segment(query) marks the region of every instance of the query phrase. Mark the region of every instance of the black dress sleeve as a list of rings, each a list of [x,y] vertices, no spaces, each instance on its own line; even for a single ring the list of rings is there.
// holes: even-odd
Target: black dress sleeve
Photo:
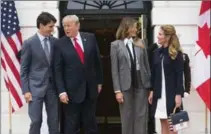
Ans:
[[[185,92],[190,93],[191,83],[191,72],[189,62],[190,64],[190,60],[187,54],[184,54],[184,71],[185,85]]]
[[[178,52],[178,54],[175,60],[174,61],[174,70],[176,83],[176,87],[175,89],[176,95],[180,95],[183,96],[184,92],[183,79],[184,67],[184,63],[183,56],[182,52]]]

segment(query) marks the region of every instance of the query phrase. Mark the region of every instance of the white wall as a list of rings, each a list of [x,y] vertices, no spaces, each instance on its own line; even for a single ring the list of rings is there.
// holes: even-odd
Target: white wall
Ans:
[[[37,17],[42,11],[46,11],[51,13],[56,17],[57,21],[55,29],[55,33],[54,36],[58,38],[58,29],[60,22],[59,12],[58,7],[58,3],[60,2],[54,1],[17,1],[15,2],[18,14],[23,40],[24,40],[29,37],[36,33],[37,30],[36,25],[36,19]],[[27,134],[28,132],[29,126],[30,121],[28,117],[28,109],[27,105],[24,105],[24,107],[12,115],[12,128],[13,134]],[[8,107],[8,93],[7,89],[3,86],[4,87],[1,87],[1,124],[1,134],[9,134],[9,126]],[[46,123],[44,123],[42,130],[42,134],[47,134]],[[2,76],[1,77],[1,86],[5,84],[4,83]],[[46,122],[46,116],[44,111],[44,122]]]

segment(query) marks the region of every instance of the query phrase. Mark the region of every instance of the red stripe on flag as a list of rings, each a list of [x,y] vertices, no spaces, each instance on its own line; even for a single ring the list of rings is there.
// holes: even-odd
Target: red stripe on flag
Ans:
[[[22,44],[22,36],[20,31],[16,33],[17,36],[19,41],[20,41],[21,46]]]
[[[16,44],[11,37],[8,37],[7,39],[8,43],[11,47],[13,51],[15,54],[15,56],[18,52],[17,45]]]
[[[10,80],[9,79],[7,83],[6,79],[4,79],[6,87],[7,87],[8,91],[10,91],[10,92],[15,99],[18,105],[18,107],[22,107],[23,105],[23,104],[18,94]],[[4,61],[1,57],[1,63],[4,70],[6,70],[6,66]],[[14,108],[13,111],[14,113]]]
[[[205,103],[206,105],[209,109],[210,110],[211,110],[210,97],[210,92],[211,94],[210,89],[210,84],[211,80],[209,78],[208,80],[201,84],[197,89],[198,92],[200,96]]]
[[[19,107],[19,108],[23,106],[23,104],[20,98],[20,97],[17,92],[15,88],[10,80],[8,80],[8,83],[10,91],[12,95],[15,99]]]
[[[7,62],[7,63],[9,66],[14,75],[20,86],[21,88],[20,81],[20,75],[15,66],[13,63],[13,62],[9,56],[2,43],[1,45],[1,49],[5,57],[5,59]]]

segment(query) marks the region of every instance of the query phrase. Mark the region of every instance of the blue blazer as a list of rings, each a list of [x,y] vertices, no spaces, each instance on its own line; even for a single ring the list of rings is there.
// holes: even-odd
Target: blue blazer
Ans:
[[[166,95],[167,111],[168,115],[173,112],[173,110],[175,106],[175,96],[177,95],[181,95],[182,97],[184,92],[183,79],[183,75],[184,65],[182,52],[178,52],[178,54],[175,60],[172,60],[168,52],[168,48],[164,48],[162,47],[160,48],[159,48],[154,52],[152,64],[152,75],[151,79],[153,94],[153,104],[152,108],[153,112],[152,112],[154,115],[156,108],[158,99],[161,98],[162,84],[163,79],[162,78],[162,58],[164,58],[163,61],[164,75],[165,77]]]

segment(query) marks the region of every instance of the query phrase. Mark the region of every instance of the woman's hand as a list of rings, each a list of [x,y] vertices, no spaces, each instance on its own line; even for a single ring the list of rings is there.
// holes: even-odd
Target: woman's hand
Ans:
[[[119,104],[122,104],[124,100],[123,98],[123,94],[121,92],[117,92],[119,93],[116,93],[116,99]]]
[[[152,104],[153,96],[153,91],[150,91],[149,97],[148,98],[149,104]]]
[[[181,95],[176,95],[175,98],[175,104],[178,109],[180,107],[182,103],[182,99]]]

